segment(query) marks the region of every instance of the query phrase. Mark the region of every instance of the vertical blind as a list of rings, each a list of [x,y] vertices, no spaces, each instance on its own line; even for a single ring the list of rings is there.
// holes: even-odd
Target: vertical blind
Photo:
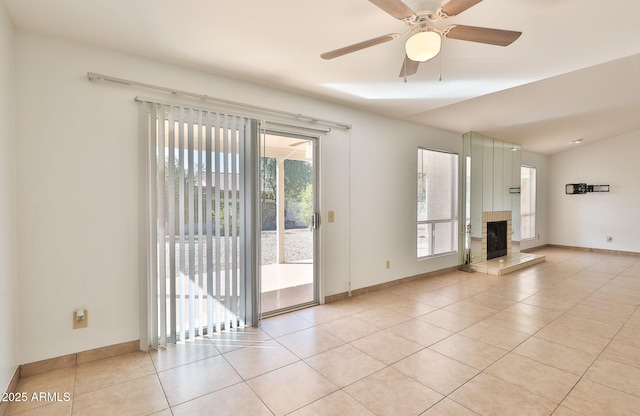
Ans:
[[[247,165],[252,133],[252,121],[247,118],[179,106],[156,103],[146,103],[148,142],[148,204],[149,218],[148,257],[150,320],[150,344],[154,346],[190,339],[225,329],[242,326],[253,321],[251,257],[251,243],[246,229],[251,223],[250,185],[251,179]]]

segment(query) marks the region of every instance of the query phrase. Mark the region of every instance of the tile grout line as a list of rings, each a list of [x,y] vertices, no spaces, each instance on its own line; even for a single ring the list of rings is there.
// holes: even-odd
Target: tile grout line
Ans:
[[[514,350],[541,331],[549,325],[568,313],[571,309],[583,301],[580,301],[571,308],[566,311],[561,313],[555,318],[547,323],[541,328],[532,334],[524,340],[515,346],[505,354],[486,367],[473,377],[455,389],[443,398],[441,401],[447,398],[466,408],[463,404],[459,403],[450,397],[454,392],[460,389],[467,384],[482,374],[491,375],[485,372],[486,370],[506,356],[507,354],[512,353],[519,355]],[[552,414],[561,406],[563,402],[580,380],[582,380],[582,375],[574,385],[560,402],[559,402],[551,413]],[[519,301],[515,304],[520,304],[525,300],[535,295],[541,291],[538,291]],[[605,347],[600,353],[594,360],[587,370],[582,374],[584,375],[604,351]],[[558,369],[554,366],[549,366],[549,365],[530,358],[528,357],[524,357],[543,365]],[[525,388],[528,392],[544,399],[550,401],[542,396]],[[572,274],[566,278],[561,281],[567,280],[581,271],[586,269],[586,268]],[[513,384],[506,380],[499,379],[512,385],[518,388],[523,388]],[[480,320],[479,322],[483,321],[494,314]],[[456,334],[464,335],[459,333],[465,329],[456,332]],[[609,281],[614,280],[615,276],[609,280]],[[604,286],[607,283],[603,283],[600,287]],[[594,289],[591,293],[593,293],[598,289]],[[623,325],[618,331],[618,332],[622,330]],[[548,309],[543,307],[538,307],[542,309]],[[631,314],[627,320],[631,319]],[[614,339],[612,337],[609,343]],[[502,312],[503,311],[499,311],[495,314]],[[537,307],[539,306],[532,305],[531,306]],[[555,344],[556,343],[552,341],[548,341],[551,342]],[[510,329],[509,327],[504,329]],[[476,325],[473,324],[469,326]],[[562,345],[561,343],[557,345]],[[560,369],[558,370],[565,371]],[[556,283],[560,283],[562,281]],[[585,297],[583,300],[587,298]],[[640,307],[639,306],[636,310]]]
[[[571,302],[572,307],[564,311],[559,311],[535,305],[525,303],[525,300],[537,295],[542,291],[540,290],[514,303],[514,305],[521,304],[552,311],[559,312],[559,315],[550,321],[545,323],[543,327],[537,330],[532,334],[525,334],[528,336],[524,340],[514,346],[503,355],[481,370],[474,376],[451,392],[443,396],[443,397],[428,408],[429,409],[446,399],[452,400],[459,405],[467,408],[465,405],[456,402],[449,396],[468,383],[476,378],[481,374],[489,374],[485,371],[510,353],[519,354],[514,351],[521,345],[537,335],[541,331],[563,317],[570,316],[591,321],[595,321],[606,324],[615,325],[613,322],[600,321],[599,319],[573,314],[570,312],[586,300],[590,298],[597,292],[610,283],[614,282],[617,278],[622,276],[623,271],[621,271],[606,282],[593,289],[589,288],[589,294],[576,303]],[[580,375],[578,380],[564,397],[557,405],[553,412],[557,411],[571,393],[582,380],[589,380],[584,377],[602,356],[613,341],[616,338],[632,319],[635,319],[635,314],[640,310],[640,306],[636,305],[634,312],[628,315],[625,320],[620,326],[614,335],[610,339],[593,360],[586,370]],[[495,315],[503,311],[508,308],[502,308],[494,313],[472,323],[457,331],[452,331],[452,333],[428,346],[421,345],[421,349],[393,363],[389,364],[384,363],[385,367],[371,374],[393,367],[392,366],[396,363],[427,349],[436,344],[455,335],[461,335],[482,343],[496,347],[493,345],[482,340],[467,336],[461,333],[462,332],[472,326],[484,321],[490,317]],[[293,354],[297,358],[296,362],[285,365],[278,368],[283,368],[289,365],[297,363],[301,361],[311,368],[313,371],[326,379],[324,376],[306,362],[304,358],[300,357],[278,340],[278,339],[271,337],[271,335],[265,332],[274,341],[285,349]],[[236,370],[227,359],[224,353],[219,350],[215,345],[212,340],[207,338],[207,344],[213,346],[222,357],[231,367],[240,378],[242,381],[239,382],[226,387],[226,388],[243,383],[248,385],[243,377],[238,374]],[[170,412],[174,413],[168,401],[164,387],[159,379],[159,372],[155,362],[150,356],[150,354],[147,350],[146,354],[148,354],[153,366],[154,371],[161,387]],[[73,396],[73,400],[71,406],[71,412],[73,412],[75,403],[78,377],[78,364],[74,365]],[[344,343],[340,346],[349,345],[366,355],[378,361],[376,358],[352,345],[351,343],[370,335],[366,335],[350,342],[339,339]],[[484,293],[488,293],[495,288],[489,286],[487,289],[476,294],[467,296],[463,298],[459,299],[452,303],[453,304],[467,300],[474,296]],[[553,286],[561,283],[567,280],[576,278],[577,275],[591,267],[590,266],[573,273],[560,281],[556,282]],[[389,305],[379,305],[375,303],[363,310],[359,312],[352,313],[346,316],[347,317],[373,309],[387,306]],[[391,328],[402,325],[405,322],[400,322],[387,328],[382,328],[378,327],[376,333],[389,330]],[[596,383],[613,389],[625,394],[630,394],[616,388],[611,387],[596,381],[590,380]],[[182,364],[172,368],[176,368],[211,358],[213,357],[208,357],[201,360],[197,360],[192,362]],[[546,366],[558,369],[557,367],[542,363],[537,360],[526,357],[526,358]],[[444,309],[452,304],[439,307],[436,307],[436,309],[427,313],[427,314],[435,311]],[[342,387],[336,386],[338,389],[333,392],[342,391],[348,395],[348,393],[343,390],[348,386]],[[308,358],[312,357],[339,347],[339,346],[314,354]],[[462,280],[445,287],[453,286],[457,284],[465,284],[467,281]],[[526,388],[515,385],[513,385],[531,393],[539,396],[538,394],[532,392]],[[320,324],[316,324],[309,321],[312,326],[310,328],[319,328]],[[493,325],[511,331],[521,332],[519,331],[497,325]],[[266,405],[252,388],[251,390],[260,400],[266,407]],[[330,393],[310,403],[313,403],[324,398],[333,393]],[[353,396],[349,395],[351,397],[366,408],[367,407]],[[432,390],[434,390],[409,376],[408,377]],[[137,378],[114,384],[117,385],[140,378]],[[305,328],[292,332],[291,334],[302,331],[309,328]],[[426,314],[424,314],[417,317],[410,317],[409,320],[418,318]],[[447,357],[457,362],[468,365],[450,357]],[[548,341],[548,342],[559,345],[563,345],[553,341]],[[455,312],[450,312],[463,317],[464,315]],[[359,380],[352,382],[349,386],[362,380],[361,378]],[[197,398],[195,398],[179,404],[186,403]],[[424,293],[440,289],[440,288],[430,290]],[[509,382],[498,377],[502,381],[513,384]],[[585,332],[577,328],[576,331]],[[617,360],[612,360],[623,364],[625,364]],[[277,370],[277,368],[268,372],[267,373]],[[524,277],[526,276],[520,276],[518,280]],[[104,359],[113,358],[111,357],[105,357]],[[291,335],[289,334],[285,334],[281,336]],[[301,319],[306,320],[305,318],[300,317]],[[167,369],[162,371],[167,371],[171,369]],[[444,328],[445,330],[450,331],[450,330]],[[630,268],[628,266],[625,270]],[[572,348],[572,347],[565,346],[565,347]],[[599,264],[597,262],[593,264]],[[421,303],[423,302],[415,301]],[[244,346],[240,348],[245,348]]]
[[[640,310],[640,305],[636,307],[634,312],[629,316],[625,322],[602,350],[583,373],[578,380],[558,405],[554,411],[556,411],[562,404],[579,383],[580,383],[589,371],[602,355],[620,332],[622,331],[628,322],[632,319],[634,314]],[[596,381],[587,379],[587,380],[618,391],[622,393],[627,394],[633,395],[608,385],[600,383]],[[568,407],[572,410],[576,411],[575,410]]]
[[[580,382],[593,365],[600,357],[611,343],[616,336],[620,333],[626,324],[633,316],[631,313],[623,325],[621,325],[615,335],[611,338],[607,344],[598,354],[591,363],[565,395],[561,401],[559,402],[551,413],[552,414],[556,412],[575,388]],[[620,272],[594,290],[587,296],[570,308],[561,314],[555,319],[536,332],[537,333],[561,317],[567,315],[571,315],[569,312],[600,289],[620,275]],[[582,269],[572,274],[558,283],[571,278],[582,271],[589,269],[588,268]],[[637,306],[635,312],[640,308],[640,306]],[[535,336],[535,333],[531,336],[531,337]],[[577,316],[576,314],[571,316]],[[556,342],[550,341],[548,341],[554,343]]]

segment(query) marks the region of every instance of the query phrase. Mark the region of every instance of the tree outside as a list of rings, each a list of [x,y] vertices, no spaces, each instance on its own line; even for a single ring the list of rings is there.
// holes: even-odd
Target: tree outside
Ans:
[[[311,162],[298,160],[284,160],[285,184],[285,218],[289,218],[288,228],[294,228],[307,227],[311,225],[311,216],[313,212],[313,197],[312,193],[313,187],[313,170]],[[277,186],[277,162],[276,158],[262,157],[261,162],[261,174],[262,180],[261,189],[263,229],[275,229]]]

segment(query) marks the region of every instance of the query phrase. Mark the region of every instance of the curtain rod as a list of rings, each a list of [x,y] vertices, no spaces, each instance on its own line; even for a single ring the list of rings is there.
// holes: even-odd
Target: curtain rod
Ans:
[[[221,103],[248,109],[286,116],[309,121],[313,123],[319,123],[331,125],[350,130],[352,126],[351,125],[301,114],[272,109],[223,99],[201,94],[193,93],[145,83],[118,78],[90,72],[86,74],[90,81],[101,81],[128,86],[134,86],[157,90],[170,93],[174,95],[184,96]]]
[[[330,132],[332,129],[325,124],[321,125],[307,125],[295,124],[289,121],[281,122],[270,120],[261,120],[259,121],[266,126],[280,126],[289,128],[305,130],[305,131]],[[196,110],[219,112],[219,109],[205,108],[182,103],[178,103],[159,99],[139,96],[135,96],[135,101],[146,103],[150,103],[161,104],[167,106],[178,106],[184,108],[190,108]],[[241,114],[240,116],[251,118],[257,118],[253,115]],[[225,115],[228,112],[224,111]]]

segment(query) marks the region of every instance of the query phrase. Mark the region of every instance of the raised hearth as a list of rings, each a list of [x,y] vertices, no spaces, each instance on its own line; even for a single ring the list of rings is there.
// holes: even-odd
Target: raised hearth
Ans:
[[[484,273],[491,275],[503,275],[524,269],[545,261],[545,256],[530,253],[518,252],[502,257],[493,259],[476,264],[471,264],[472,269],[477,272]]]

